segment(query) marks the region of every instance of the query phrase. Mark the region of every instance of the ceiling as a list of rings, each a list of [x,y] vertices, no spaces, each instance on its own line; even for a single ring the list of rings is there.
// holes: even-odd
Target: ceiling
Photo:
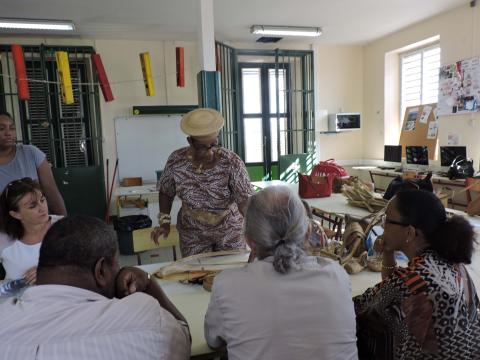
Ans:
[[[371,41],[412,24],[459,6],[468,6],[469,0],[214,0],[215,32],[217,39],[224,41],[239,42],[253,42],[257,38],[249,33],[249,27],[254,24],[269,25],[321,26],[325,33],[319,38],[307,42],[330,43],[363,43]],[[29,0],[0,0],[0,17],[8,17],[73,20],[76,24],[78,35],[84,38],[149,40],[196,40],[197,16],[197,0]]]

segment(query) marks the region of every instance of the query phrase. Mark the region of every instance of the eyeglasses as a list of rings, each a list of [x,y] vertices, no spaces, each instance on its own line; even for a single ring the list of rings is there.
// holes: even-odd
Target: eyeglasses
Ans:
[[[382,227],[385,227],[386,224],[392,224],[406,227],[412,225],[407,223],[388,219],[386,215],[387,214],[383,214],[381,218],[381,221]]]
[[[214,147],[218,146],[218,140],[216,139],[211,143],[207,145],[208,144],[202,144],[200,143],[192,137],[191,138],[191,142],[194,149],[200,151],[207,151]]]
[[[27,181],[31,181],[33,180],[29,177],[25,177],[23,178],[14,180],[7,184],[4,191],[5,191],[5,199],[8,199],[8,193],[12,186],[23,183]]]

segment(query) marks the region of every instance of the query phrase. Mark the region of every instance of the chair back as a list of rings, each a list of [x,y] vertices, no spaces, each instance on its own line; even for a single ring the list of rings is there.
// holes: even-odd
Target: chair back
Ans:
[[[166,247],[171,247],[172,249],[173,260],[177,261],[176,248],[179,244],[179,235],[175,225],[171,225],[169,235],[165,239],[162,235],[159,239],[158,238],[159,242],[158,246],[151,238],[151,233],[153,229],[152,227],[135,230],[132,232],[133,252],[137,255],[137,259],[138,265],[141,265],[141,258],[140,254],[146,251]]]

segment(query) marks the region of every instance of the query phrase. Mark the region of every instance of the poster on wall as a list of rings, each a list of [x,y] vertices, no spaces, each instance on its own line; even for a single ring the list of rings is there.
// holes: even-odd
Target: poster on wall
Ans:
[[[480,101],[480,58],[476,57],[460,61],[449,65],[441,66],[439,78],[438,111],[438,115],[444,115],[459,114],[479,111]]]

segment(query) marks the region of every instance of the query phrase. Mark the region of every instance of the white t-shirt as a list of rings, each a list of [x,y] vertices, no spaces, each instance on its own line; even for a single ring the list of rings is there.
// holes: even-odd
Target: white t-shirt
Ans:
[[[41,242],[33,245],[28,245],[17,239],[13,239],[6,234],[0,232],[0,261],[5,269],[6,273],[5,279],[12,280],[23,278],[26,272],[27,271],[38,264],[39,253]],[[59,220],[63,216],[50,215],[52,224]]]

